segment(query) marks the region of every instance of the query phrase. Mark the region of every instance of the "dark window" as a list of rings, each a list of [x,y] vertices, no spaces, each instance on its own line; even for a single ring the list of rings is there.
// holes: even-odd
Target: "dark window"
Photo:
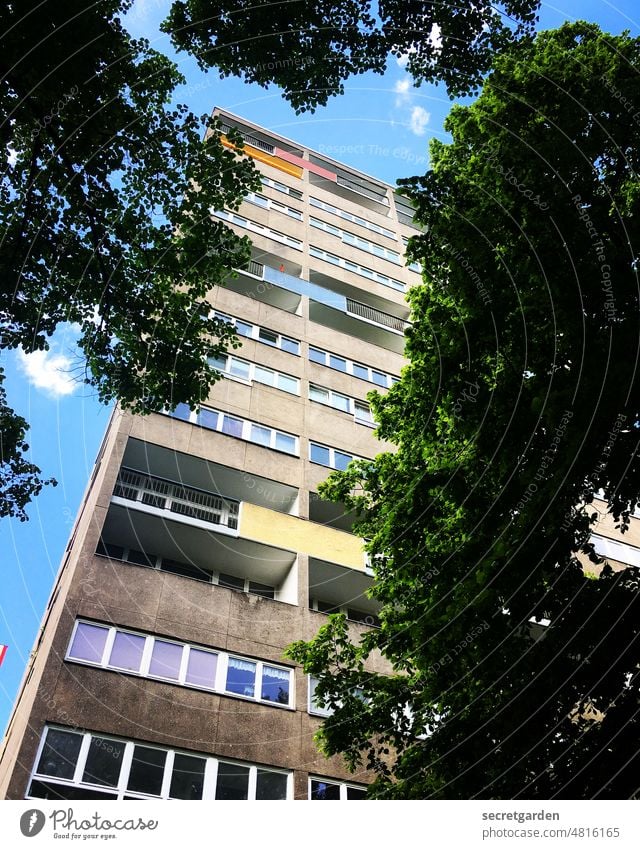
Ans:
[[[290,672],[286,670],[268,666],[265,664],[263,667],[261,693],[261,699],[281,704],[289,705]]]
[[[275,597],[275,588],[271,586],[265,585],[255,582],[249,581],[249,592],[260,596],[265,598],[274,599]]]
[[[195,800],[202,799],[205,767],[205,759],[179,754],[175,754],[174,763],[169,795],[174,799]]]
[[[250,697],[254,697],[255,693],[255,686],[256,664],[239,658],[229,657],[228,664],[226,688],[227,692],[238,694]]]
[[[367,625],[371,627],[379,627],[380,625],[379,619],[373,614],[362,611],[351,609],[347,609],[347,618],[352,621]]]
[[[222,573],[220,573],[218,581],[219,586],[221,586],[237,590],[244,591],[245,582],[244,579]]]
[[[47,782],[33,781],[27,795],[30,797],[47,800],[110,800],[117,799],[117,795],[80,787],[68,786]]]
[[[264,343],[275,346],[277,346],[278,338],[278,334],[264,328],[259,328],[259,340]]]
[[[130,791],[160,796],[167,751],[136,745],[134,749],[133,758],[127,786]]]
[[[47,737],[41,754],[36,772],[43,775],[47,775],[72,780],[82,741],[82,735],[72,732],[63,731],[55,729],[48,729]]]
[[[162,558],[160,569],[166,572],[196,579],[209,582],[211,581],[211,573],[208,572],[194,565],[182,563],[165,558]]]
[[[287,776],[283,774],[260,769],[257,769],[256,800],[284,800],[287,796]]]
[[[127,556],[127,561],[134,564],[150,567],[154,567],[156,560],[155,556],[149,555],[143,552],[134,549],[130,549]]]
[[[366,790],[363,788],[359,788],[351,787],[347,786],[347,800],[357,800],[366,799]]]
[[[114,559],[122,560],[124,557],[124,548],[120,546],[109,543],[106,543],[101,539],[98,544],[96,551],[97,554],[110,557]]]
[[[113,787],[117,787],[125,748],[124,742],[98,737],[92,737],[82,780],[84,782]]]
[[[247,800],[248,794],[249,768],[237,765],[221,762],[218,765],[218,772],[216,786],[216,800]]]
[[[318,780],[311,780],[311,800],[340,800],[340,788],[338,784],[335,784]]]
[[[335,613],[340,612],[339,606],[328,602],[318,601],[317,604],[318,611],[329,614],[330,613]]]

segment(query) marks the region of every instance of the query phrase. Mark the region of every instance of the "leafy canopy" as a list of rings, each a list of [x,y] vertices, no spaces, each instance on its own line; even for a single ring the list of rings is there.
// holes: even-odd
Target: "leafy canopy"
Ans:
[[[252,0],[176,0],[163,27],[177,47],[195,56],[201,68],[217,67],[222,78],[232,74],[265,87],[275,82],[298,112],[326,104],[331,96],[343,93],[346,78],[369,71],[383,74],[390,56],[404,58],[415,81],[444,81],[451,96],[471,93],[491,64],[493,56],[532,32],[539,0],[512,0],[496,4],[483,0],[442,2],[410,0],[337,0],[328,4],[304,0],[257,2]]]
[[[126,32],[118,16],[131,6],[130,0],[112,0],[90,5],[73,0],[58,4],[27,1],[4,6],[0,13],[2,40],[0,99],[0,140],[8,158],[0,189],[0,348],[47,349],[48,339],[62,321],[78,324],[79,345],[85,361],[84,379],[104,402],[115,399],[139,414],[184,402],[195,405],[205,397],[217,374],[206,361],[234,343],[235,334],[227,324],[210,317],[205,301],[208,290],[249,257],[250,245],[210,215],[211,208],[237,207],[244,193],[258,184],[254,167],[221,145],[214,123],[199,119],[182,106],[170,107],[173,90],[183,79],[172,62]]]
[[[341,616],[332,617],[312,642],[294,644],[289,654],[322,680],[317,692],[335,711],[319,734],[326,753],[343,753],[351,767],[364,762],[379,775],[371,794],[398,798],[629,797],[637,792],[638,676],[640,658],[637,573],[603,571],[598,580],[588,580],[582,564],[598,560],[589,541],[598,493],[623,531],[640,495],[638,286],[640,126],[637,101],[640,39],[604,34],[594,25],[581,22],[540,35],[499,58],[474,105],[453,108],[446,125],[452,142],[432,141],[430,172],[403,182],[426,232],[411,241],[410,255],[425,266],[424,282],[409,292],[413,323],[407,338],[408,367],[386,396],[373,399],[381,437],[396,444],[398,449],[331,475],[323,493],[357,513],[356,532],[368,539],[376,570],[372,595],[382,603],[381,628],[355,640]],[[391,675],[372,674],[370,663],[378,650],[390,665]],[[357,686],[365,698],[352,698]]]

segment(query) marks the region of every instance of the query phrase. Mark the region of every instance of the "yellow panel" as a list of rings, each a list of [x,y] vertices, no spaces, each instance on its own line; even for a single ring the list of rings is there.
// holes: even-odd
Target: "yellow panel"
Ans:
[[[349,533],[261,507],[244,501],[241,509],[240,536],[270,545],[295,551],[362,571],[364,570],[364,558],[361,540]]]
[[[252,157],[290,175],[301,179],[303,172],[302,168],[286,161],[280,158],[267,153],[246,143],[245,142],[243,152]],[[238,149],[222,134],[221,139],[222,144],[234,150]]]

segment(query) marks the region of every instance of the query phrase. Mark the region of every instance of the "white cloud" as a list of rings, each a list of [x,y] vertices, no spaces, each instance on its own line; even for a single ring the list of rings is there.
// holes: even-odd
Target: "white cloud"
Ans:
[[[403,69],[407,66],[411,54],[416,53],[416,47],[411,46],[407,52],[396,56],[396,62],[399,67]]]
[[[412,94],[410,91],[411,82],[409,77],[404,78],[396,81],[394,87],[394,91],[396,95],[395,106],[399,107],[409,102],[411,98]]]
[[[428,38],[429,43],[435,48],[436,52],[440,52],[442,48],[442,42],[441,29],[437,23],[434,23]]]
[[[56,354],[49,351],[35,351],[27,355],[21,348],[18,352],[18,362],[22,371],[33,386],[51,397],[57,398],[72,394],[78,386],[78,382],[70,374],[71,360],[62,354]]]
[[[421,136],[425,134],[427,125],[430,119],[430,113],[420,106],[414,106],[411,113],[409,125],[412,133],[417,136]]]
[[[8,146],[7,151],[7,164],[12,167],[16,164],[17,160],[17,151]]]

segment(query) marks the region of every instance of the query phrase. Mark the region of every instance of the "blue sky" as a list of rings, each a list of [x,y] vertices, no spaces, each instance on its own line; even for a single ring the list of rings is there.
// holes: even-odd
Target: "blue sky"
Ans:
[[[29,508],[30,522],[22,523],[7,519],[0,521],[0,644],[10,645],[0,673],[0,730],[6,725],[45,607],[110,412],[76,378],[79,365],[71,327],[55,336],[50,353],[27,357],[15,352],[2,352],[0,363],[7,372],[6,387],[10,404],[32,424],[29,436],[30,458],[60,483],[55,489],[48,486]],[[403,68],[393,59],[385,76],[366,74],[346,82],[345,95],[312,114],[296,115],[275,90],[246,85],[235,79],[219,80],[215,72],[201,73],[193,60],[181,55],[175,57],[187,82],[177,93],[177,99],[199,114],[220,106],[388,182],[423,172],[428,168],[427,148],[430,137],[444,137],[442,125],[451,105],[442,87],[427,86],[413,89]],[[616,33],[626,29],[640,34],[638,0],[579,0],[558,0],[558,4],[542,3],[541,26],[546,29],[577,18],[598,22],[603,29]],[[171,0],[137,0],[126,21],[133,35],[147,37],[156,48],[173,55],[166,36],[159,33],[158,24],[166,14]]]

